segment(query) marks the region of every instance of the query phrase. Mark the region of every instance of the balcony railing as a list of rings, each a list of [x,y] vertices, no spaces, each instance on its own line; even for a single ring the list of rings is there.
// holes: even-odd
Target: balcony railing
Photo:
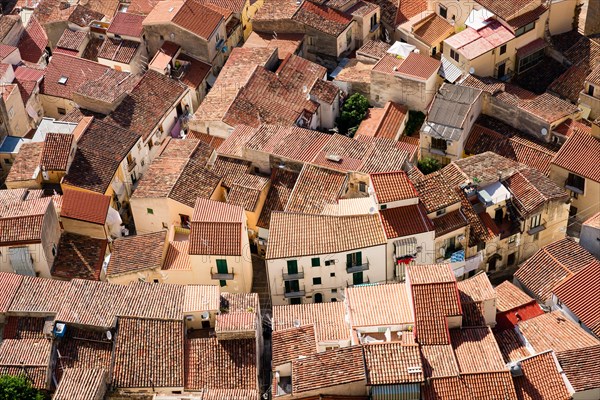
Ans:
[[[234,278],[234,272],[232,268],[232,271],[229,273],[221,273],[215,272],[213,268],[211,268],[211,279],[216,280],[233,280]]]
[[[284,295],[285,298],[291,298],[304,297],[305,295],[305,291],[303,290],[295,290],[297,291],[293,291],[285,292]]]
[[[348,281],[347,282],[347,287],[351,287],[361,285],[370,284],[370,280],[368,276],[360,283],[356,283]]]
[[[364,263],[356,265],[352,264],[347,264],[347,265],[346,269],[347,273],[354,273],[369,270],[369,262],[368,260]]]
[[[284,281],[295,280],[304,279],[304,274],[303,270],[293,274],[283,272],[282,274],[283,278]]]
[[[137,164],[136,162],[136,158],[134,157],[130,160],[128,160],[128,165],[127,163],[128,171],[129,172],[130,172],[134,169]]]
[[[569,190],[578,194],[584,194],[584,189],[577,187],[571,179],[567,179],[565,182],[565,189]]]

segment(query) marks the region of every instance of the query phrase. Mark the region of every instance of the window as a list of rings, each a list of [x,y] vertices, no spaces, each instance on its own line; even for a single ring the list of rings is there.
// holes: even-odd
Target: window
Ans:
[[[525,57],[519,59],[518,69],[520,73],[536,65],[543,59],[544,55],[544,52],[545,51],[541,50]]]
[[[290,275],[294,275],[298,274],[298,269],[297,260],[288,260],[287,263],[287,273]]]
[[[220,259],[222,260],[216,260],[217,272],[219,274],[228,274],[227,260]],[[219,280],[219,283],[221,287],[222,287],[226,286],[227,282],[226,280]]]
[[[473,270],[468,273],[468,277],[471,277],[475,275],[476,271],[477,270]]]
[[[532,217],[531,220],[530,225],[530,229],[532,229],[540,226],[541,224],[541,214],[539,214],[537,215]]]
[[[57,107],[57,111],[59,115],[66,115],[66,110],[65,108]]]
[[[432,49],[431,54],[431,56],[435,56],[437,52],[437,48],[435,45]]]
[[[450,51],[450,57],[457,62],[459,62],[459,57],[460,59],[459,53],[452,49]]]
[[[439,15],[444,18],[447,18],[447,8],[444,6],[440,4],[439,7]]]
[[[579,195],[584,193],[585,185],[585,178],[582,177],[575,174],[569,173],[566,185],[569,186],[569,189],[575,192],[579,191]]]
[[[436,211],[436,216],[440,216],[446,214],[446,208],[441,209]]]
[[[154,213],[152,208],[147,208],[147,214],[153,215]]]
[[[381,206],[380,204],[380,210],[383,210],[387,209],[387,205],[386,204],[382,204]]]
[[[500,55],[505,54],[507,49],[507,45],[505,44],[501,46],[500,49]]]
[[[432,137],[431,142],[431,147],[434,149],[441,150],[445,152],[447,149],[447,141],[444,139],[440,138],[436,138]]]
[[[352,40],[352,29],[348,29],[346,35],[347,48],[348,47],[350,47]]]
[[[524,26],[520,28],[515,31],[515,36],[517,37],[523,35],[523,34],[532,30],[535,28],[535,21],[533,21]]]
[[[365,283],[364,282],[364,278],[362,270],[361,272],[353,273],[353,285],[357,285]]]
[[[154,279],[153,282],[155,283],[159,283],[159,280],[158,279]]]
[[[314,277],[313,280],[313,285],[321,285],[322,283],[321,278],[319,277]]]
[[[347,254],[347,267],[358,266],[363,264],[362,261],[362,252],[354,252],[356,253],[351,253]]]
[[[323,295],[320,293],[316,293],[314,296],[314,303],[322,303],[323,301]]]
[[[516,260],[516,253],[512,253],[508,255],[507,261],[507,265],[509,266],[513,266],[515,264]]]
[[[291,298],[290,300],[290,304],[295,305],[303,304],[302,303],[302,299],[300,298]]]
[[[186,228],[190,228],[190,216],[186,215],[180,214],[180,219],[181,227]]]
[[[164,40],[164,36],[163,35],[159,35],[160,40],[163,41]]]
[[[372,32],[377,26],[377,15],[375,12],[375,14],[371,16],[370,23],[370,31]]]
[[[308,36],[307,39],[307,45],[310,46],[314,46],[315,44],[315,38],[312,36]]]
[[[363,193],[367,193],[366,184],[362,182],[359,182],[359,191]]]
[[[138,150],[141,150],[141,146],[142,146],[140,141],[139,143],[138,141],[137,146]]]
[[[590,84],[588,88],[587,94],[590,96],[594,96],[594,92],[595,88],[594,86]]]
[[[58,79],[58,83],[62,85],[66,85],[67,81],[68,81],[68,77],[64,76],[62,76]]]
[[[320,258],[318,257],[316,257],[311,259],[311,263],[312,267],[319,267],[321,266],[320,262]]]
[[[57,248],[56,244],[53,244],[52,249],[52,255],[55,257],[57,253]]]
[[[481,251],[485,249],[486,247],[485,241],[484,243],[483,241],[477,244],[477,251]]]
[[[335,272],[331,272],[330,275],[330,277],[335,277]]]
[[[332,298],[331,301],[332,302],[337,302],[337,299],[336,298]]]
[[[326,260],[325,262],[325,266],[328,266],[335,265],[335,260]]]
[[[12,160],[8,159],[4,159],[5,164],[10,165],[12,164]]]
[[[331,289],[331,293],[337,293],[337,289],[335,288],[333,289]]]

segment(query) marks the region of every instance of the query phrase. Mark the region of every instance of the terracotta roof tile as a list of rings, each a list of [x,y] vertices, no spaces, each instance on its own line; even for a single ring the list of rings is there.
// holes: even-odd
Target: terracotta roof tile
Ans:
[[[448,345],[424,345],[420,346],[421,357],[423,361],[424,373],[425,379],[452,376],[458,376],[459,372],[457,361],[451,345],[447,344]]]
[[[435,228],[435,234],[436,238],[447,234],[451,232],[455,231],[468,225],[468,222],[466,218],[463,214],[460,209],[458,209],[447,213],[432,220]]]
[[[113,241],[113,247],[110,260],[106,272],[106,276],[116,276],[137,271],[152,269],[160,269],[163,261],[166,233],[165,231],[158,232],[141,235],[129,236],[119,238]]]
[[[57,249],[57,253],[52,266],[51,275],[55,277],[69,280],[74,278],[95,280],[99,280],[108,244],[106,240],[97,239],[85,236],[63,232]]]
[[[456,279],[453,274],[449,264],[433,264],[429,265],[409,266],[408,273],[411,285],[416,285],[436,283],[447,283],[456,282]]]
[[[204,39],[208,40],[221,23],[223,19],[223,15],[216,11],[194,0],[169,0],[164,2],[160,2],[155,5],[153,9],[147,16],[144,21],[144,25],[161,24],[172,23],[183,28]]]
[[[308,255],[329,254],[384,245],[387,241],[378,215],[367,215],[338,217],[325,215],[300,214],[284,212],[274,212],[271,219],[269,241],[266,258],[272,259],[296,257]],[[305,232],[313,232],[306,236]]]
[[[422,370],[422,363],[418,345],[406,345],[396,342],[372,344],[363,346],[367,380],[367,384],[372,385],[380,385],[403,384],[414,382],[423,382],[424,378]],[[409,372],[411,368],[418,368],[422,372],[414,373]]]
[[[400,207],[396,207],[380,211],[381,220],[388,239],[402,237],[430,231],[434,230],[434,225],[428,217],[426,211],[422,205],[411,205]]]
[[[365,56],[369,58],[372,58],[378,61],[382,58],[387,55],[387,51],[390,47],[390,44],[380,40],[367,40],[356,52],[358,56]]]
[[[255,175],[245,174],[236,179],[229,192],[227,202],[231,204],[240,206],[244,208],[244,210],[253,212],[256,208],[261,194],[269,183],[269,179]]]
[[[57,43],[55,47],[62,48],[72,50],[79,50],[84,41],[87,37],[87,33],[83,31],[73,31],[66,28]]]
[[[495,289],[497,296],[497,312],[505,312],[519,307],[535,300],[529,296],[509,281],[505,281],[498,285]]]
[[[423,400],[457,400],[469,398],[470,399],[493,399],[516,400],[517,396],[512,381],[511,374],[507,371],[501,372],[489,372],[469,374],[465,374],[458,377],[450,377],[433,379],[423,387]]]
[[[381,10],[381,20],[388,25],[391,29],[395,29],[397,25],[404,23],[416,15],[427,10],[427,2],[422,0],[413,1],[399,0],[388,1],[380,0],[371,0],[371,2],[380,6]]]
[[[296,212],[316,214],[321,213],[326,204],[335,204],[341,194],[342,189],[346,183],[346,174],[315,166],[309,164],[305,164],[298,178],[285,208],[285,212]]]
[[[297,394],[314,390],[319,390],[328,387],[362,381],[366,381],[365,370],[365,365],[361,346],[351,346],[312,355],[292,362],[292,376],[295,378],[292,382],[292,393]]]
[[[157,124],[164,118],[165,114],[175,106],[176,101],[182,97],[189,89],[184,84],[152,70],[148,70],[139,82],[115,110],[108,118],[124,128],[128,129],[141,135],[145,141],[153,131]],[[194,2],[194,0],[188,0],[188,2]]]
[[[134,41],[110,38],[106,37],[102,45],[99,50],[97,57],[122,63],[127,64],[131,62],[139,47],[140,43]]]
[[[468,59],[472,60],[512,40],[515,36],[512,31],[496,20],[492,20],[489,24],[479,30],[469,27],[458,33],[446,39],[444,42],[451,47],[456,49]]]
[[[79,369],[67,368],[64,372],[58,386],[53,398],[55,400],[94,400],[105,393],[108,373],[105,369],[89,369],[83,368]]]
[[[298,173],[277,168],[272,169],[270,189],[265,200],[257,225],[262,228],[269,229],[271,217],[273,211],[283,211],[287,204],[298,177]]]
[[[460,202],[461,198],[452,187],[451,187],[441,171],[437,171],[428,175],[420,176],[416,179],[413,182],[420,196],[420,199],[428,213],[430,213],[447,207],[453,204]]]
[[[234,181],[241,175],[250,171],[251,162],[222,156],[217,156],[213,166],[211,172],[222,178],[223,184],[228,187],[232,186]]]
[[[553,290],[562,282],[582,270],[587,266],[596,262],[596,259],[588,252],[571,238],[565,238],[545,246],[537,252],[524,263],[520,267],[515,274],[515,277],[527,290],[531,294],[539,300],[543,302],[547,301],[550,297]]]
[[[339,88],[331,82],[318,79],[320,80],[316,80],[310,92],[311,95],[315,96],[318,100],[323,101],[329,104],[333,104],[336,98],[340,92]]]
[[[524,169],[505,179],[503,183],[513,196],[513,203],[523,216],[530,215],[551,201],[568,200],[568,195],[565,190],[541,173],[533,169]]]
[[[407,176],[405,172],[401,171],[396,172],[378,173],[370,174],[371,181],[373,185],[377,199],[380,204],[387,203],[415,198],[418,198],[418,194],[414,186]]]
[[[222,340],[220,341],[215,338],[207,339],[186,339],[185,344],[185,388],[189,390],[210,389],[258,389],[257,375],[256,344],[255,339]]]
[[[368,126],[361,130],[363,123],[369,119],[363,121],[356,132],[355,136],[361,134],[371,136],[391,139],[395,140],[399,133],[403,123],[405,123],[408,115],[408,109],[404,106],[400,104],[388,101],[380,113],[376,113],[371,123],[373,126],[371,130]],[[380,110],[378,109],[370,109],[370,112],[376,110]]]
[[[254,293],[222,293],[220,301],[220,309],[224,311],[216,317],[215,331],[219,340],[234,340],[244,338],[255,338],[259,328],[257,315],[260,313],[260,308],[258,294]]]
[[[456,356],[460,372],[465,373],[496,371],[501,371],[506,369],[502,354],[495,339],[490,328],[486,327],[479,327],[455,329],[450,330],[451,343]]]
[[[537,353],[548,350],[553,350],[557,352],[597,345],[599,341],[569,319],[561,311],[554,311],[535,318],[520,322],[518,326],[520,331],[527,341]]]
[[[272,33],[256,32],[253,31],[244,43],[244,47],[247,48],[263,47],[271,49],[278,49],[278,58],[282,60],[291,54],[296,54],[304,38],[304,34],[290,33],[278,33],[275,38]],[[262,10],[262,6],[255,15],[256,16],[260,15]]]
[[[198,89],[212,71],[212,65],[194,58],[185,54],[180,54],[177,59],[179,61],[183,63],[188,63],[190,64],[185,64],[185,68],[188,68],[184,71],[184,75],[180,78],[182,82],[195,90]]]
[[[506,329],[501,331],[494,331],[494,336],[503,356],[505,363],[515,362],[531,355],[529,351],[521,340],[519,336],[514,329]]]
[[[272,320],[273,332],[293,328],[298,321],[302,325],[307,325],[314,324],[317,342],[349,340],[350,336],[350,327],[345,320],[345,305],[341,302],[333,302],[329,303],[308,303],[297,305],[274,306]]]
[[[71,151],[74,136],[69,134],[54,133],[50,132],[46,136],[44,144],[44,148],[41,155],[40,166],[49,171],[66,171]]]
[[[108,20],[112,19],[116,12],[120,4],[119,0],[88,0],[86,5],[89,9],[102,14],[107,17]]]
[[[565,169],[568,171],[592,180],[596,182],[600,182],[600,171],[592,161],[600,154],[600,140],[582,132],[576,132],[570,137],[560,149],[552,163],[557,166]]]
[[[115,340],[113,382],[115,386],[126,388],[152,388],[156,387],[179,388],[184,387],[184,325],[182,321],[171,321],[149,320],[133,318],[120,318],[118,333]]]
[[[144,19],[144,15],[134,14],[130,13],[118,12],[113,19],[106,33],[111,33],[117,35],[135,37],[141,37],[143,29],[142,22]]]
[[[6,178],[6,182],[13,182],[33,180],[36,178],[39,173],[39,166],[44,147],[44,142],[30,142],[22,144],[10,170]]]
[[[121,316],[150,319],[171,320],[179,321],[183,320],[183,310],[185,298],[185,286],[172,284],[163,284],[157,285],[150,282],[137,282],[128,284],[124,293],[122,306],[117,315]]]
[[[267,0],[261,8],[256,12],[255,19],[258,21],[268,21],[286,19],[291,19],[299,8],[299,6],[295,0]]]
[[[39,338],[35,339],[4,339],[0,345],[0,366],[5,367],[44,367],[48,368],[50,360],[51,341],[45,338]]]
[[[302,3],[291,19],[328,34],[336,37],[343,33],[353,20],[349,16],[341,12],[326,6],[313,3],[314,2],[306,1]]]
[[[75,96],[82,96],[99,102],[115,104],[117,102],[122,100],[126,93],[130,92],[137,84],[141,78],[141,76],[129,74],[125,72],[108,69],[102,75],[95,79],[91,79],[83,83],[73,92]]]
[[[346,290],[346,296],[351,325],[354,327],[367,326],[387,326],[408,324],[413,322],[412,312],[405,283],[399,284],[388,284],[372,285],[351,287]]]
[[[5,314],[12,302],[14,297],[17,293],[22,281],[23,276],[17,274],[4,272],[0,272],[0,314]]]
[[[44,332],[43,332],[46,321],[46,317],[33,317],[11,316],[7,316],[5,320],[4,330],[2,331],[3,339],[40,339],[44,338]]]
[[[61,360],[62,368],[57,368],[56,372],[59,376],[63,374],[63,367],[67,372],[69,368],[81,369],[102,369],[108,371],[112,368],[111,363],[114,343],[106,339],[105,332],[78,329],[73,327],[69,327],[63,340],[59,341],[57,345],[57,349],[62,356]]]
[[[371,145],[362,141],[351,139],[344,135],[336,134],[330,137],[330,138],[322,149],[313,160],[313,163],[333,170],[346,171],[358,171],[366,158],[372,149]],[[332,160],[329,156],[336,156],[341,159],[338,161]]]
[[[519,400],[535,400],[539,399],[550,400],[566,400],[572,398],[568,390],[561,374],[557,367],[555,357],[552,351],[543,353],[521,360],[519,364],[523,375],[514,378],[514,383]]]
[[[220,305],[220,299],[219,288],[214,285],[185,285],[185,297],[183,309],[184,313],[201,311],[218,310]]]
[[[496,299],[496,294],[495,290],[491,284],[487,275],[483,273],[479,273],[473,277],[457,282],[457,285],[459,290],[462,303],[467,302],[479,302],[489,300]]]
[[[554,294],[562,304],[566,305],[571,312],[596,335],[600,337],[600,297],[592,295],[600,285],[600,261],[593,262],[570,278],[558,285],[553,291]]]
[[[30,315],[42,315],[44,316],[56,314],[59,310],[63,302],[65,295],[69,288],[69,282],[25,276],[8,310],[11,313],[26,313]]]
[[[162,268],[164,270],[191,270],[191,264],[189,256],[189,239],[184,241],[172,241],[169,243]]]
[[[315,336],[315,326],[312,324],[294,328],[274,331],[272,335],[272,366],[276,367],[292,361],[302,356],[306,356],[317,353],[318,349]]]
[[[570,383],[576,392],[581,392],[587,390],[600,388],[600,381],[598,377],[600,377],[600,345],[596,345],[588,347],[557,352],[556,355],[559,362]]]
[[[430,78],[431,76],[436,75],[440,67],[441,63],[440,61],[426,55],[415,53],[410,53],[408,57],[399,66],[396,71],[396,74],[426,80]]]
[[[217,153],[220,155],[239,158],[243,158],[244,154],[244,148],[247,142],[252,139],[256,132],[256,128],[246,125],[237,125],[230,134],[217,149]]]
[[[241,256],[243,250],[241,239],[242,225],[244,221],[244,211],[242,207],[232,205],[220,202],[198,198],[194,209],[194,213],[192,217],[190,239],[190,254],[197,255],[236,255]]]
[[[107,215],[111,200],[110,196],[79,190],[64,189],[63,193],[61,213],[61,217],[79,220],[96,224],[104,225],[107,219]]]
[[[420,38],[426,43],[430,45],[438,43],[454,33],[454,27],[448,22],[437,14],[434,13],[424,19],[425,22],[421,24],[418,28],[414,30],[414,34]]]
[[[21,59],[28,62],[35,63],[39,61],[48,45],[48,38],[43,27],[40,24],[35,16],[32,16],[29,21],[19,41],[18,46],[21,55]]]
[[[96,79],[102,76],[110,68],[98,63],[81,58],[59,53],[52,56],[47,68],[45,78],[42,85],[41,93],[50,96],[63,98],[69,100],[73,100],[73,93],[85,82]],[[65,84],[60,82],[66,79]]]

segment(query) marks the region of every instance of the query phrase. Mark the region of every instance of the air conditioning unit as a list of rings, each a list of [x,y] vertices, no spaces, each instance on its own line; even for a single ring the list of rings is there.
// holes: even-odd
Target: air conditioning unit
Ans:
[[[188,321],[194,321],[194,316],[190,315],[186,315],[188,316],[185,316],[185,320]]]

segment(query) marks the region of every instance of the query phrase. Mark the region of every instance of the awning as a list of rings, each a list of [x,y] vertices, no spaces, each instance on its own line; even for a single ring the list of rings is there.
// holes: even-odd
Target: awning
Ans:
[[[397,41],[387,50],[387,53],[399,56],[404,59],[408,57],[409,54],[413,52],[416,48],[416,46],[401,42]]]
[[[441,65],[438,74],[443,78],[447,80],[451,83],[453,83],[457,80],[462,76],[462,72],[460,68],[455,65],[450,61],[442,54],[441,61]]]
[[[539,38],[518,49],[516,53],[519,58],[525,57],[529,55],[533,54],[547,47],[548,43],[543,39]]]
[[[415,237],[406,238],[397,240],[393,242],[395,249],[395,254],[396,258],[401,258],[409,256],[414,256],[417,252],[417,241]]]

